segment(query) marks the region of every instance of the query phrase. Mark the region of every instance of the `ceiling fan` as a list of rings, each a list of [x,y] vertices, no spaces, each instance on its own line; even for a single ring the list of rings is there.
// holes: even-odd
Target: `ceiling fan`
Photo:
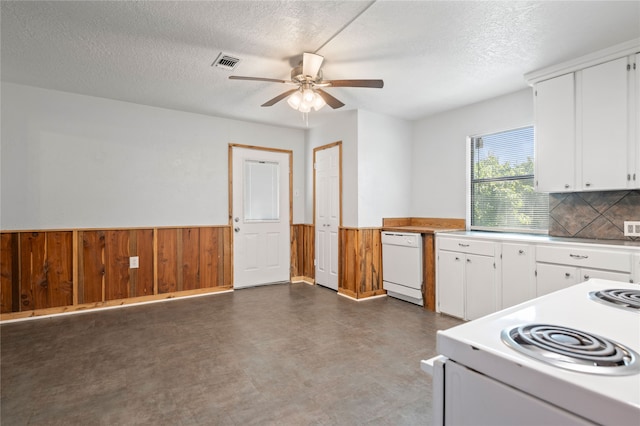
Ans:
[[[383,88],[383,80],[377,79],[323,80],[321,68],[324,57],[319,55],[311,53],[304,53],[302,63],[291,70],[291,80],[286,80],[258,77],[232,76],[228,79],[241,80],[248,80],[281,83],[297,86],[277,96],[261,105],[263,107],[269,107],[288,97],[288,103],[291,107],[304,113],[310,112],[311,108],[318,110],[327,104],[334,109],[340,108],[345,104],[322,89],[332,87],[350,87]]]

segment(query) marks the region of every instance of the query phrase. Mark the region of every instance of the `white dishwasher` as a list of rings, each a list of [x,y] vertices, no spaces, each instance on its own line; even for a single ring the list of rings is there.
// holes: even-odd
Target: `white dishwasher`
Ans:
[[[389,296],[395,297],[418,305],[423,306],[422,288],[423,278],[423,271],[422,236],[418,233],[402,233],[384,231],[382,235],[382,246],[383,286]]]

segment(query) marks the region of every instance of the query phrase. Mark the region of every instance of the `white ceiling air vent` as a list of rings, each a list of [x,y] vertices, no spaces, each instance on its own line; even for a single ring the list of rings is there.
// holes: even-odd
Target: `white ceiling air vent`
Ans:
[[[240,59],[230,56],[221,52],[211,66],[214,66],[228,70],[233,70],[236,66],[239,63]]]

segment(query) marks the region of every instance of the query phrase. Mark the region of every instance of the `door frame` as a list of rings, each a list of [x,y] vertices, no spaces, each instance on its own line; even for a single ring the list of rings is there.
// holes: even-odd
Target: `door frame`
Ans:
[[[262,151],[274,152],[288,154],[289,162],[289,226],[290,230],[293,222],[293,151],[284,149],[266,147],[240,144],[230,143],[228,145],[228,222],[231,236],[230,241],[231,245],[230,249],[231,259],[231,283],[234,283],[234,273],[235,265],[233,256],[234,252],[235,237],[233,231],[233,148],[239,148]],[[291,256],[289,256],[289,281],[291,278]],[[290,232],[289,243],[291,246],[291,232]]]
[[[316,195],[316,171],[315,167],[316,161],[316,156],[317,152],[338,146],[339,166],[339,214],[338,235],[342,227],[343,221],[343,168],[342,141],[337,141],[335,142],[320,146],[313,149],[313,157],[312,161],[313,173],[313,224],[314,234],[315,236],[316,220],[316,204],[317,200]],[[341,244],[338,242],[338,287],[340,287],[340,272],[341,270],[340,265],[342,261],[341,250],[340,251]],[[315,243],[314,246],[314,284],[316,284],[315,273],[315,260],[317,257],[317,253],[315,253]]]

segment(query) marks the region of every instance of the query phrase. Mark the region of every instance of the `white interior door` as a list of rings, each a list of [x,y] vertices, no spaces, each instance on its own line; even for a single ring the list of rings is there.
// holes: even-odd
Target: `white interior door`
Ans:
[[[289,153],[233,147],[232,154],[232,189],[233,193],[232,208],[232,220],[234,231],[234,287],[239,288],[290,280],[289,165]]]
[[[340,218],[340,151],[338,145],[329,148],[316,151],[315,161],[316,191],[315,209],[316,255],[315,279],[316,283],[336,290],[338,289],[338,230]]]

